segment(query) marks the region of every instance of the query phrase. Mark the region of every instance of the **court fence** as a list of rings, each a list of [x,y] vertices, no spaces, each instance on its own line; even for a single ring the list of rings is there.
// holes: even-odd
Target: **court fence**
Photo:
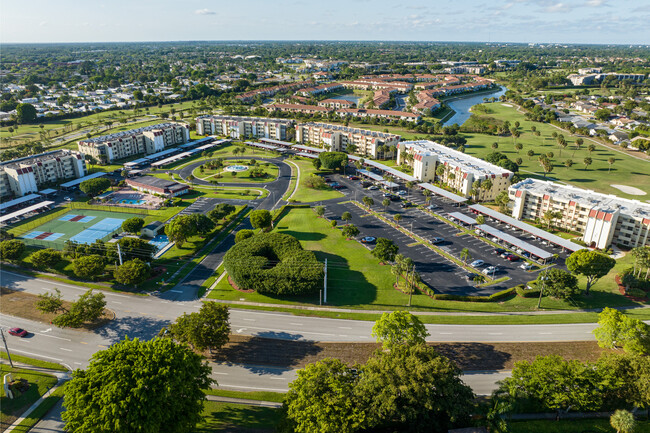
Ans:
[[[69,209],[94,210],[109,211],[107,212],[126,213],[140,214],[153,215],[158,215],[158,212],[155,210],[143,208],[118,207],[102,205],[95,205],[84,203],[76,202],[72,202],[66,205]]]
[[[36,218],[27,220],[26,222],[22,222],[17,225],[8,231],[16,237],[21,236],[33,229],[53,220],[68,212],[70,209],[64,208],[58,210],[54,210],[46,215],[41,216]]]

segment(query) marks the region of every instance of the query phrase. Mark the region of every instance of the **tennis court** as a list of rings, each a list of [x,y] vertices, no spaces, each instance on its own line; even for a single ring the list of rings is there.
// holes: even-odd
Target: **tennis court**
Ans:
[[[108,239],[115,233],[121,231],[121,225],[127,219],[137,216],[144,218],[144,216],[131,213],[112,212],[96,210],[73,209],[65,214],[34,228],[19,237],[27,244],[35,245],[58,249],[62,249],[66,240],[89,245],[99,239],[104,241]]]

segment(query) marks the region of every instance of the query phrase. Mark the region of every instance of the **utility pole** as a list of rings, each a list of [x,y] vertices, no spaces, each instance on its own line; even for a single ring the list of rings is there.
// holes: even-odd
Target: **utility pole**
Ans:
[[[548,271],[548,267],[544,272],[544,276],[541,277],[541,284],[540,295],[538,301],[537,309],[540,309],[541,307],[541,302],[543,294],[544,286],[546,278],[547,273]]]
[[[413,292],[412,281],[410,285],[409,283],[408,276],[408,271],[407,274],[407,287],[409,287],[409,298],[408,307],[411,307],[412,297]],[[412,270],[412,278],[414,277],[415,267],[415,265],[413,265]]]
[[[327,304],[327,258],[325,259],[324,270],[324,290],[323,303]]]
[[[122,255],[119,243],[116,243],[118,256],[119,258],[119,262],[121,266],[123,264]]]
[[[10,354],[5,337],[3,328],[0,328],[0,332],[5,348],[11,367],[14,368],[14,367]]]

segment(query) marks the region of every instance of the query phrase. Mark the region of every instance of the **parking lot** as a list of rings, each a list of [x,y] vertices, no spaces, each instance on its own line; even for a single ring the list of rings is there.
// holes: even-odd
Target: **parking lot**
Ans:
[[[464,295],[488,295],[512,286],[528,282],[536,278],[539,270],[528,271],[521,269],[522,260],[512,262],[494,253],[495,247],[474,236],[466,235],[459,236],[460,230],[415,207],[401,208],[402,201],[391,201],[385,213],[386,218],[392,221],[395,214],[400,214],[402,218],[398,224],[424,239],[439,237],[445,240],[436,245],[456,258],[460,258],[461,251],[466,247],[472,256],[468,263],[479,258],[485,262],[474,272],[479,273],[491,265],[496,265],[501,269],[492,276],[496,279],[507,276],[509,280],[483,288],[474,287],[466,278],[467,271],[424,245],[418,243],[389,224],[369,215],[354,204],[341,201],[324,203],[327,218],[339,219],[344,211],[351,212],[352,221],[360,230],[360,236],[384,237],[392,240],[400,247],[400,253],[412,259],[424,282],[440,293]],[[349,199],[361,201],[364,196],[370,197],[374,200],[373,210],[383,212],[384,191],[363,189],[360,180],[351,180],[337,174],[329,178],[345,187],[340,190],[347,195]],[[487,224],[518,237],[547,251],[558,254],[560,258],[555,262],[555,266],[564,267],[564,260],[570,252],[561,253],[560,249],[545,245],[518,231],[486,218]],[[453,212],[461,212],[473,218],[477,217],[465,206],[458,206],[449,200],[432,195],[430,203],[436,206],[434,212],[446,218]],[[401,196],[414,204],[426,204],[425,196],[415,188]],[[406,191],[402,184],[399,189]]]

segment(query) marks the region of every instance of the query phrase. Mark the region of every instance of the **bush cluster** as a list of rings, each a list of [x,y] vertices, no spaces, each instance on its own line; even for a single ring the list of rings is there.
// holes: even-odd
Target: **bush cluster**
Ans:
[[[323,276],[323,268],[316,258],[313,252],[303,250],[298,240],[290,235],[275,233],[262,233],[236,243],[224,256],[224,265],[227,272],[238,287],[244,289],[252,289],[264,294],[279,295],[301,295],[315,292],[320,288]]]

